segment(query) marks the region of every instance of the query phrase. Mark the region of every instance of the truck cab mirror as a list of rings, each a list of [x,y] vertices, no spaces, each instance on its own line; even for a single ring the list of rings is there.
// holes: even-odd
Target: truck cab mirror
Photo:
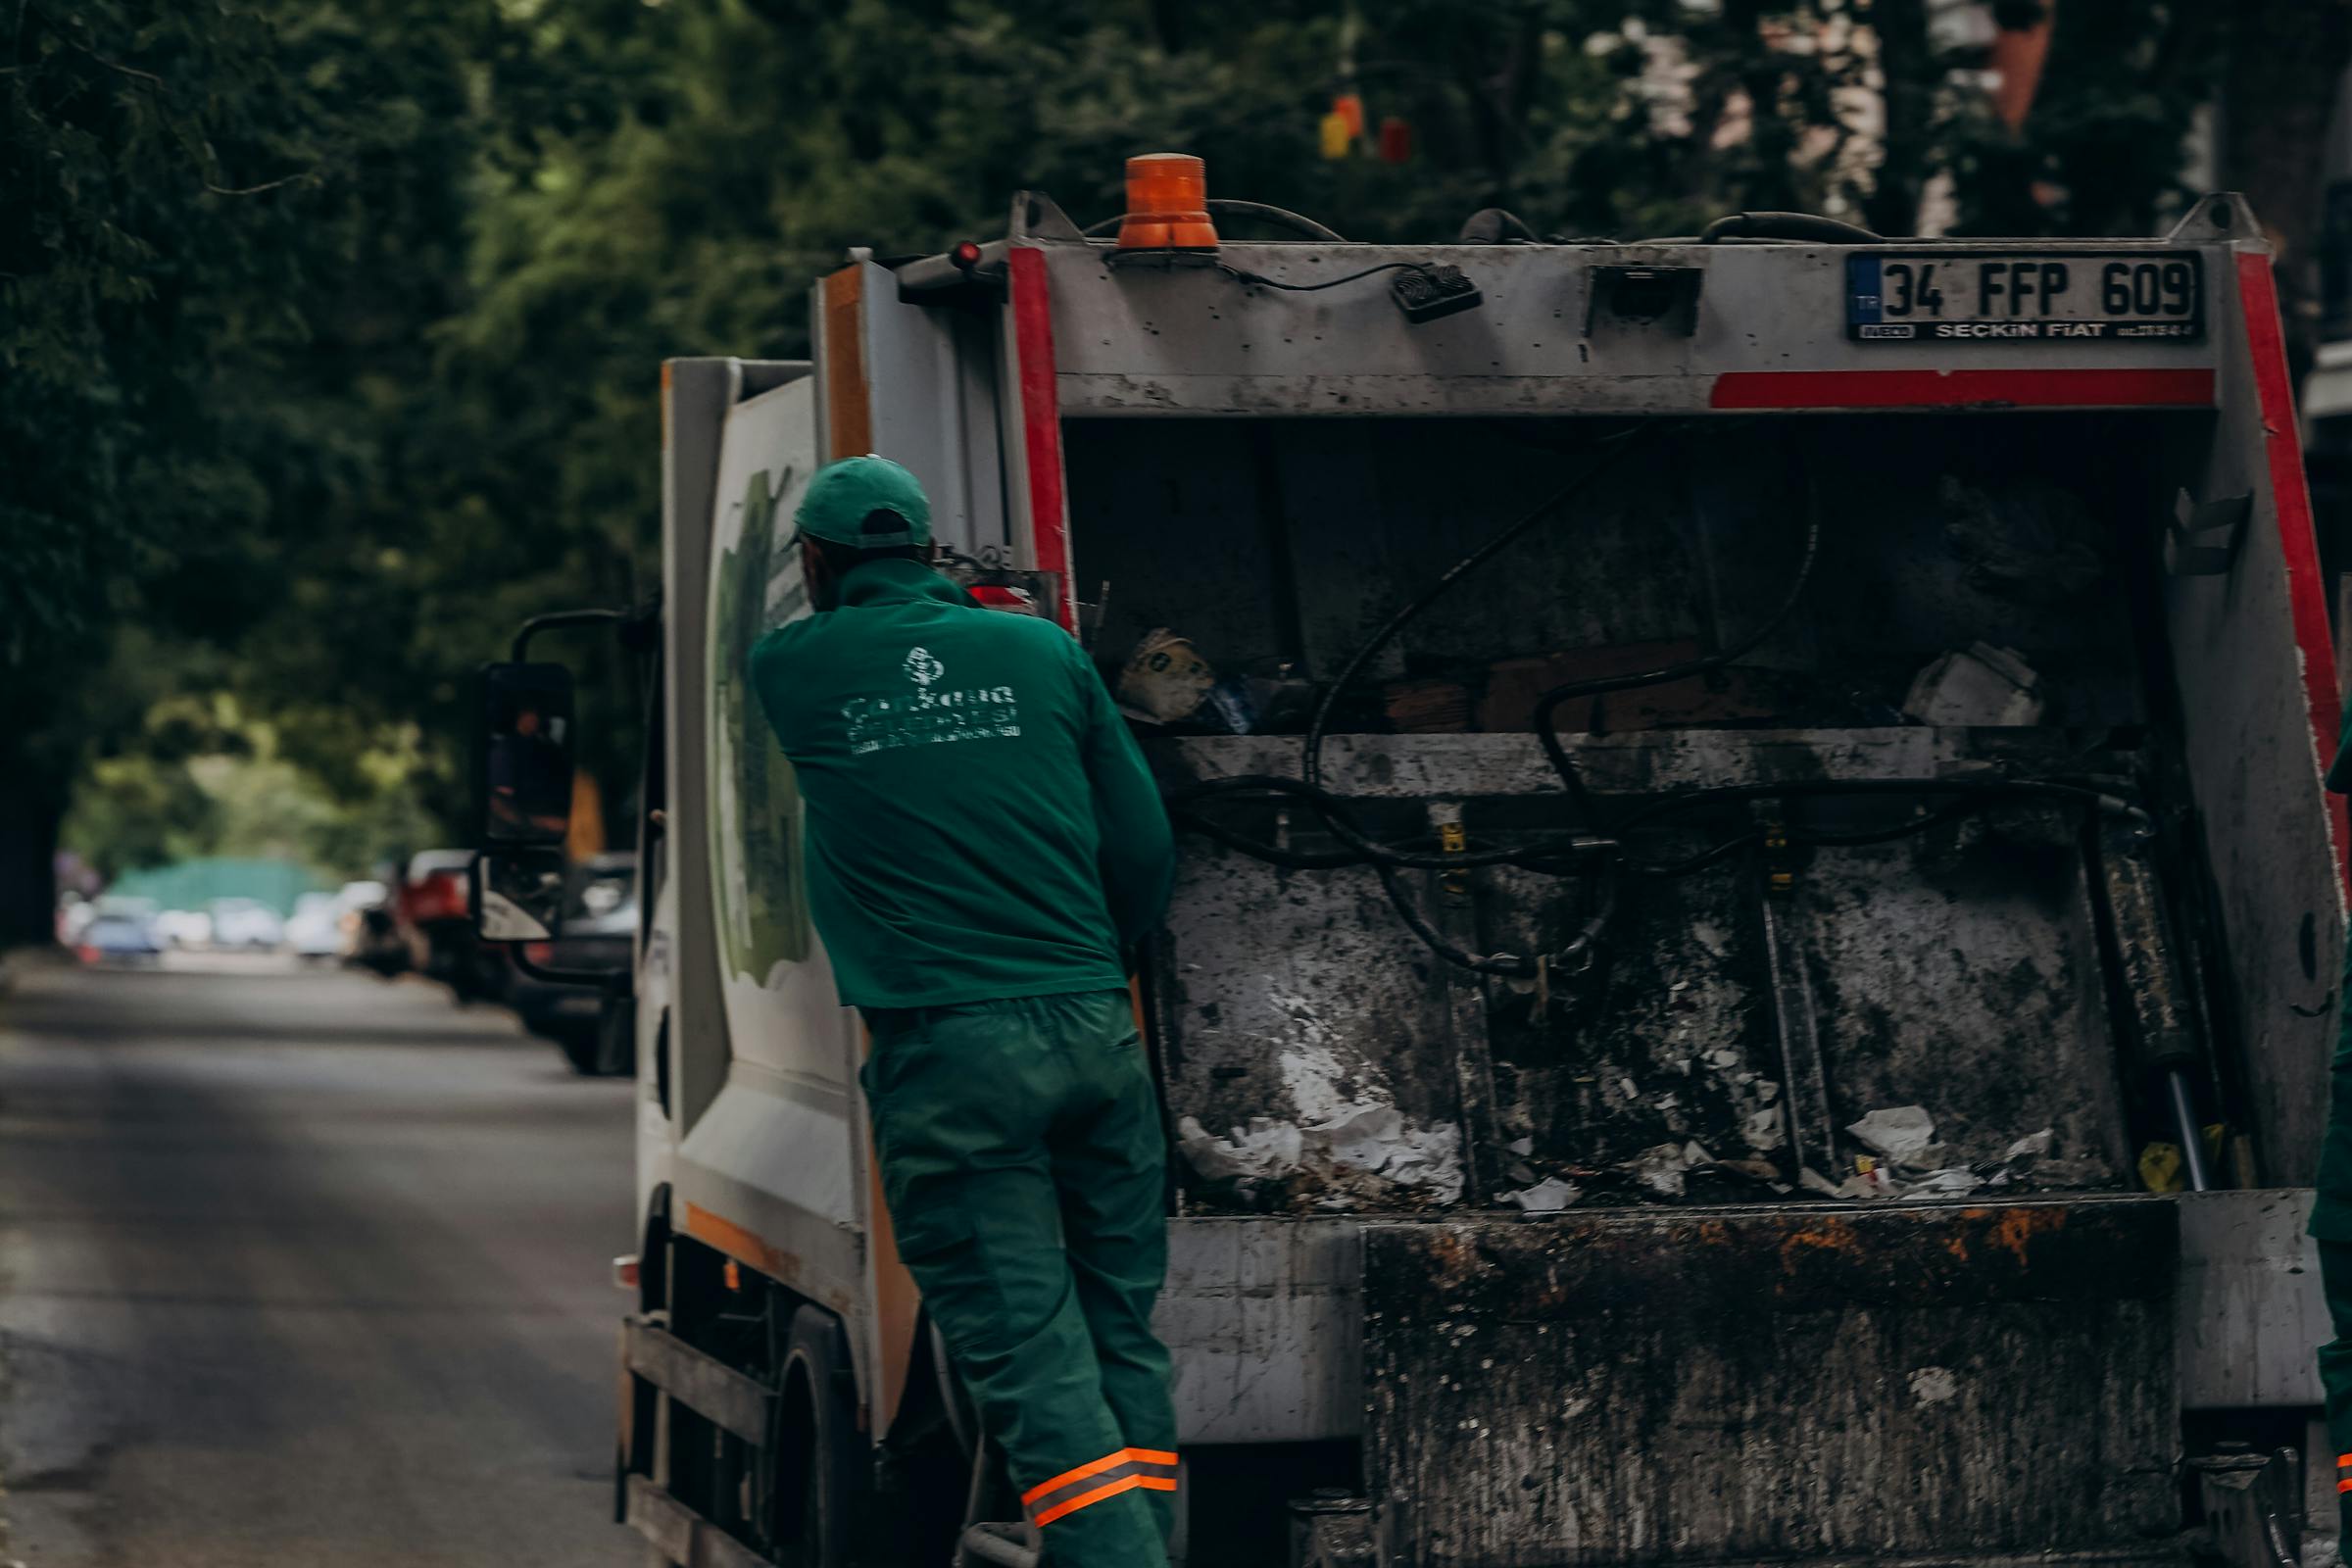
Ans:
[[[559,934],[566,885],[566,858],[561,848],[527,847],[492,847],[477,855],[471,864],[471,910],[478,939],[486,943],[551,942]]]
[[[556,845],[567,836],[573,788],[573,693],[571,673],[563,664],[544,662],[503,662],[486,665],[483,675],[485,733],[482,768],[483,837],[487,845]]]

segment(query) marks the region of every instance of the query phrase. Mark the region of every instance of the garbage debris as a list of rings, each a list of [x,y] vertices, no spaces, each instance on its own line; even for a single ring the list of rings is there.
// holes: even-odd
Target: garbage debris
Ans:
[[[1201,708],[1216,680],[1215,670],[1185,638],[1163,627],[1155,628],[1141,640],[1123,667],[1117,686],[1118,703],[1135,715],[1158,723],[1171,723],[1189,719]]]
[[[1881,1155],[1899,1163],[1913,1160],[1934,1142],[1935,1122],[1922,1106],[1909,1105],[1871,1111],[1846,1129],[1850,1135]]]
[[[1946,653],[1922,669],[1913,681],[1901,710],[1921,724],[1962,726],[2032,726],[2039,721],[2045,704],[2037,689],[2038,673],[2014,651],[1979,641],[1967,648]]]
[[[1862,1200],[1918,1200],[1963,1197],[1982,1189],[2007,1187],[2023,1179],[2053,1148],[2054,1132],[2046,1128],[2009,1143],[2001,1157],[1970,1164],[1955,1162],[1950,1147],[1935,1141],[1935,1121],[1924,1107],[1912,1105],[1876,1109],[1846,1128],[1849,1134],[1875,1153],[1856,1157],[1856,1173],[1837,1182],[1807,1168],[1798,1174],[1801,1187],[1824,1196]]]
[[[1525,1212],[1533,1213],[1561,1211],[1575,1203],[1582,1195],[1582,1188],[1554,1177],[1548,1177],[1531,1187],[1501,1194],[1499,1201],[1515,1203]]]
[[[2176,1143],[2158,1140],[2144,1147],[2137,1159],[2137,1170],[2144,1189],[2152,1193],[2167,1194],[2183,1192],[2186,1187],[2181,1150]]]
[[[1346,1105],[1327,1121],[1305,1126],[1259,1116],[1223,1139],[1208,1132],[1194,1116],[1178,1122],[1178,1149],[1203,1182],[1232,1184],[1244,1198],[1302,1176],[1324,1191],[1317,1205],[1345,1209],[1359,1200],[1378,1200],[1395,1188],[1413,1188],[1438,1204],[1456,1202],[1463,1188],[1458,1130],[1449,1122],[1412,1129],[1392,1104]]]
[[[1681,1144],[1665,1143],[1646,1150],[1617,1167],[1632,1177],[1637,1185],[1659,1197],[1680,1200],[1686,1196],[1688,1172],[1699,1166],[1713,1164],[1713,1158],[1703,1147],[1694,1142]]]

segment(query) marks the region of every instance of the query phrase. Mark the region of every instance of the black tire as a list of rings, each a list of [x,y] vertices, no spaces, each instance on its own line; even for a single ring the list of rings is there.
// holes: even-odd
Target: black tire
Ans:
[[[566,1028],[550,1034],[574,1073],[584,1077],[599,1076],[599,1043],[594,1032],[577,1028]]]
[[[858,1428],[856,1394],[840,1321],[816,1305],[802,1305],[793,1318],[781,1373],[784,1398],[781,1402],[770,1537],[780,1560],[797,1568],[849,1568],[857,1544],[859,1498],[863,1493],[869,1456]]]
[[[634,996],[607,996],[595,1026],[597,1070],[602,1075],[634,1077],[636,1069],[636,1012]]]

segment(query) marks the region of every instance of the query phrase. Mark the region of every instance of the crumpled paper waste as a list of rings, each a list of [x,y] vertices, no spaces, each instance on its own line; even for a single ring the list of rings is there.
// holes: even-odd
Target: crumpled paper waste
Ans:
[[[1684,1144],[1667,1143],[1651,1147],[1618,1166],[1632,1176],[1637,1184],[1661,1197],[1679,1199],[1686,1196],[1688,1171],[1714,1162],[1713,1156],[1699,1144],[1690,1142]]]
[[[1909,1105],[1874,1110],[1846,1128],[1850,1135],[1883,1157],[1901,1163],[1911,1161],[1934,1142],[1935,1122],[1922,1106]]]
[[[1873,1111],[1846,1130],[1879,1156],[1861,1162],[1867,1167],[1838,1183],[1808,1168],[1799,1172],[1800,1186],[1823,1196],[1861,1200],[1919,1200],[1962,1197],[1983,1188],[2004,1188],[2028,1173],[2053,1147],[2054,1130],[2046,1128],[2012,1142],[1999,1159],[1970,1165],[1953,1163],[1948,1147],[1935,1142],[1935,1123],[1922,1106],[1902,1106]]]
[[[1528,1188],[1501,1194],[1499,1201],[1515,1203],[1524,1211],[1530,1213],[1554,1212],[1565,1210],[1582,1197],[1582,1188],[1554,1177],[1549,1177]]]
[[[1348,1207],[1348,1187],[1360,1185],[1366,1177],[1395,1186],[1423,1189],[1440,1203],[1457,1201],[1463,1186],[1458,1131],[1451,1123],[1437,1123],[1427,1128],[1408,1128],[1395,1106],[1375,1103],[1350,1106],[1325,1122],[1304,1126],[1260,1116],[1222,1139],[1208,1132],[1196,1117],[1183,1117],[1178,1124],[1178,1148],[1197,1173],[1208,1182],[1231,1181],[1246,1187],[1303,1175],[1340,1188],[1324,1198],[1325,1206]]]

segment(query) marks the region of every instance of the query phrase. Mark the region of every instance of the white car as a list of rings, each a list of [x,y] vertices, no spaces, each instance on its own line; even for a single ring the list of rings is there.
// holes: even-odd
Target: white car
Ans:
[[[213,901],[210,907],[213,929],[213,943],[216,948],[274,951],[285,943],[284,923],[275,910],[258,901],[247,898],[223,898]]]
[[[345,910],[337,895],[321,892],[302,894],[284,927],[284,940],[297,956],[304,958],[332,958],[342,952],[344,937],[341,920]]]
[[[169,909],[157,914],[154,919],[155,933],[169,946],[175,949],[197,949],[209,946],[213,939],[213,922],[211,916],[202,910]]]

